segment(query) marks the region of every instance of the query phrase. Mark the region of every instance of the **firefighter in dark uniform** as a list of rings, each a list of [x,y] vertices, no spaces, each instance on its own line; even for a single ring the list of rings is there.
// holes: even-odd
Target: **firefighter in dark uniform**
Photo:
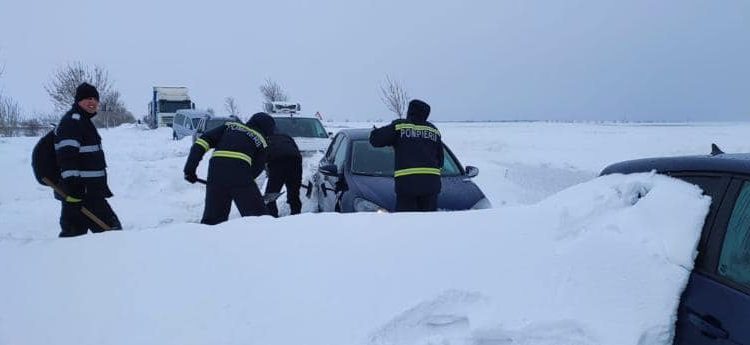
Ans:
[[[269,136],[269,151],[267,163],[267,172],[268,178],[265,193],[278,193],[284,184],[286,187],[286,200],[290,207],[290,214],[294,215],[301,213],[301,207],[300,192],[302,176],[302,158],[298,147],[292,137],[277,131]],[[269,213],[274,217],[278,217],[278,209],[275,201],[266,204]]]
[[[407,118],[396,120],[387,126],[373,129],[370,135],[370,143],[376,147],[393,146],[395,153],[395,172],[396,212],[414,211],[435,211],[437,207],[437,199],[441,189],[441,171],[443,164],[443,147],[440,133],[434,125],[427,121],[430,111],[429,105],[421,100],[411,100],[408,106]]]
[[[185,179],[192,184],[197,181],[196,170],[199,163],[205,153],[210,149],[214,149],[209,165],[204,212],[201,223],[212,225],[227,221],[233,200],[242,216],[258,216],[267,214],[266,208],[259,190],[254,179],[262,172],[266,164],[267,152],[267,136],[274,131],[275,123],[273,118],[265,113],[255,113],[245,125],[238,122],[229,122],[205,133],[198,139],[192,147],[184,169]]]
[[[82,83],[77,87],[72,108],[63,116],[54,132],[55,152],[61,176],[61,186],[68,198],[64,199],[56,193],[56,198],[62,200],[62,208],[60,220],[61,232],[59,237],[71,237],[85,234],[89,231],[102,233],[104,229],[88,218],[81,211],[81,207],[85,207],[113,230],[118,230],[122,228],[119,220],[106,199],[114,196],[107,185],[107,180],[105,156],[101,144],[101,139],[96,128],[91,120],[97,113],[99,105],[99,94],[95,87],[87,83]]]

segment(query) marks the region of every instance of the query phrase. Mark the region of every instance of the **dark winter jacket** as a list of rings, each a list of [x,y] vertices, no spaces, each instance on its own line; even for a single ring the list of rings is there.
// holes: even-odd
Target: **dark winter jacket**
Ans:
[[[267,165],[269,175],[284,172],[274,171],[276,167],[286,167],[285,162],[290,161],[294,161],[301,162],[301,153],[293,138],[286,134],[275,132],[268,137],[269,141]]]
[[[185,174],[194,174],[200,161],[205,153],[210,149],[214,149],[210,162],[207,183],[216,184],[227,186],[241,186],[253,183],[255,178],[262,172],[265,167],[267,156],[267,134],[273,131],[274,125],[272,117],[269,122],[265,119],[259,119],[254,116],[246,125],[235,122],[230,122],[207,132],[198,139],[192,147],[184,169]]]
[[[370,137],[370,142],[374,147],[393,146],[395,153],[395,189],[397,194],[412,196],[439,194],[441,187],[441,171],[443,164],[443,147],[440,133],[434,125],[427,121],[429,114],[429,106],[425,103],[417,100],[410,102],[406,120],[399,119],[386,126],[372,130]]]
[[[64,191],[70,196],[77,199],[81,199],[85,196],[90,197],[102,197],[107,198],[113,196],[107,184],[107,180],[105,156],[101,144],[101,138],[91,119],[97,114],[89,114],[75,104],[62,118],[55,130],[55,149],[58,163],[61,173],[61,184]]]

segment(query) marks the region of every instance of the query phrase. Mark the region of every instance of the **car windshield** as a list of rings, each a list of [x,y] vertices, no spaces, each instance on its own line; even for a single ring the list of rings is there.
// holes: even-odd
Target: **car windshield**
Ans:
[[[393,177],[394,173],[394,152],[392,147],[382,147],[378,148],[374,147],[366,140],[357,140],[352,142],[352,156],[351,169],[352,173],[360,175],[381,176]],[[460,170],[457,163],[444,147],[444,160],[443,167],[441,171],[441,176],[457,176],[461,174]]]
[[[199,122],[200,122],[200,118],[193,118],[191,119],[193,126],[193,128],[198,128]]]
[[[318,119],[312,118],[279,117],[274,117],[277,131],[288,135],[292,137],[328,138],[328,135],[325,129]]]

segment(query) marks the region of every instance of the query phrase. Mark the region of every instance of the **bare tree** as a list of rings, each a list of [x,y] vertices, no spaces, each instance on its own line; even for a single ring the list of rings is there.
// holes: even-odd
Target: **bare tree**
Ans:
[[[270,79],[266,79],[264,84],[259,87],[259,89],[265,100],[269,102],[280,101],[288,101],[288,96],[280,84]]]
[[[21,118],[21,113],[19,105],[13,100],[6,97],[0,96],[0,136],[4,136],[8,137],[17,135],[20,131],[19,127]]]
[[[231,115],[239,116],[239,108],[234,97],[226,97],[225,100],[224,106],[226,111]]]
[[[92,122],[98,127],[106,127],[117,126],[123,123],[130,123],[135,122],[135,118],[120,99],[120,93],[114,89],[107,71],[99,66],[89,66],[79,62],[75,62],[58,69],[53,76],[51,82],[44,87],[52,101],[56,112],[63,112],[68,110],[74,101],[76,89],[81,83],[86,82],[96,87],[100,97],[100,108],[99,115],[93,118]]]
[[[124,123],[131,123],[135,122],[135,119],[131,112],[128,111],[124,104],[120,99],[120,93],[117,91],[110,91],[101,98],[99,114],[91,120],[95,126],[108,128],[117,126]]]
[[[386,75],[385,85],[380,85],[381,95],[381,100],[387,107],[390,111],[396,114],[398,118],[402,118],[406,111],[409,97],[406,90],[401,83],[393,79],[388,75]]]
[[[96,87],[102,99],[111,92],[111,85],[107,71],[101,67],[97,66],[87,66],[80,62],[73,62],[64,67],[58,69],[54,74],[50,83],[45,85],[45,89],[51,98],[56,111],[62,112],[70,108],[74,101],[75,93],[77,86],[84,82],[91,84]]]

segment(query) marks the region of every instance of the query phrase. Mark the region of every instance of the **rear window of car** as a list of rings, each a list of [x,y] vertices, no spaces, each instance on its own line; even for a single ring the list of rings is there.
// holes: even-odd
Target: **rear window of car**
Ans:
[[[360,175],[379,176],[385,176],[392,177],[394,174],[394,151],[392,147],[373,147],[367,140],[357,140],[352,142],[352,160],[351,167],[352,173]],[[461,172],[457,163],[444,147],[444,163],[441,172],[441,176],[459,176]]]
[[[328,138],[328,135],[325,129],[318,119],[310,118],[279,117],[278,117],[274,118],[277,131],[288,135],[292,137],[326,138]]]

